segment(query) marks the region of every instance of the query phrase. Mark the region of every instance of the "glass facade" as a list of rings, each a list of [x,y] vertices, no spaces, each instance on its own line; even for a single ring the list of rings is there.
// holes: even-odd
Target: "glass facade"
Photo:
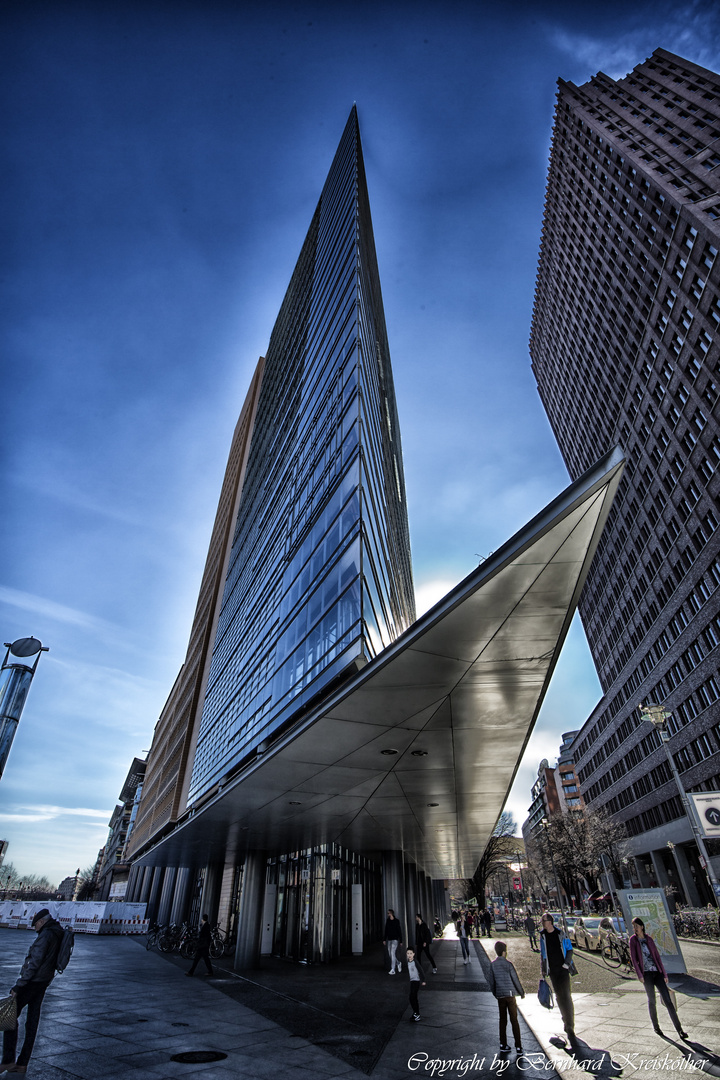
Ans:
[[[362,888],[363,934],[369,940],[380,940],[384,923],[380,868],[369,859],[333,843],[307,849],[269,860],[267,871],[267,884],[276,886],[275,916],[270,951],[273,955],[285,957],[306,963],[324,962],[352,952],[352,885],[359,884]]]
[[[232,545],[188,797],[191,803],[272,735],[275,730],[351,664],[372,658],[414,621],[414,599],[399,428],[356,112],[352,110],[270,339],[243,490]]]

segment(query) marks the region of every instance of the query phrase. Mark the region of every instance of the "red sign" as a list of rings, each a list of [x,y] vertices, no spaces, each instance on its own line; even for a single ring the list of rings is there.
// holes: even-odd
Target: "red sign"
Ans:
[[[522,891],[522,882],[520,877],[515,877],[513,880],[513,891]]]

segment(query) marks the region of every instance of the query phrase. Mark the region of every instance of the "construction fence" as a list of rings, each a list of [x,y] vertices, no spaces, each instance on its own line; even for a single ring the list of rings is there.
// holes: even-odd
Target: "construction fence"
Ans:
[[[0,928],[32,929],[31,920],[35,913],[44,908],[65,928],[69,928],[76,932],[95,934],[146,934],[149,928],[149,920],[145,919],[146,903],[75,901],[35,901],[7,900],[0,902]]]

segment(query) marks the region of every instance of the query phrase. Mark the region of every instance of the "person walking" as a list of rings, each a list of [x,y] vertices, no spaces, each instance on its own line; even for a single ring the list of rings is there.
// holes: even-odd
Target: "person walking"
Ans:
[[[207,914],[203,914],[202,917],[193,962],[190,968],[185,974],[189,977],[193,976],[200,959],[204,960],[208,975],[213,976],[214,972],[210,959],[209,952],[212,941],[212,937]]]
[[[416,916],[415,942],[416,946],[415,951],[416,963],[421,967],[421,960],[423,951],[425,951],[430,962],[433,973],[437,973],[437,967],[430,951],[430,946],[433,940],[432,933],[426,923],[424,922],[419,912]]]
[[[676,1010],[671,999],[668,984],[668,977],[653,938],[645,933],[645,925],[642,919],[636,918],[631,922],[635,933],[629,938],[630,956],[638,979],[643,983],[648,1000],[648,1008],[654,1031],[659,1035],[664,1035],[659,1025],[656,1002],[656,989],[658,990],[672,1022],[681,1039],[688,1039],[687,1033],[683,1030]]]
[[[466,922],[468,933],[469,938],[472,938],[473,934],[473,928],[475,924],[475,919],[473,915],[472,911],[468,911],[466,917]]]
[[[486,908],[483,912],[482,917],[482,921],[486,937],[491,937],[491,932],[493,921],[490,911]]]
[[[39,1024],[43,998],[56,972],[56,964],[63,937],[63,929],[46,907],[35,913],[31,924],[37,935],[30,947],[22,967],[20,974],[10,992],[15,997],[18,1017],[23,1009],[27,1007],[23,1045],[16,1061],[15,1057],[19,1031],[17,1020],[14,1028],[3,1031],[3,1052],[0,1072],[11,1074],[25,1074],[30,1060]]]
[[[514,997],[518,993],[522,999],[526,996],[514,966],[507,958],[507,945],[503,942],[498,940],[495,944],[496,959],[491,963],[488,982],[491,991],[498,1001],[499,1015],[499,1048],[501,1052],[510,1051],[510,1046],[506,1043],[507,1020],[509,1014],[515,1045],[515,1050],[518,1055],[523,1053],[522,1042],[517,1015],[517,1004]]]
[[[388,909],[388,915],[385,926],[383,944],[387,947],[390,958],[390,967],[389,974],[394,975],[397,969],[398,974],[401,970],[402,966],[396,955],[398,947],[402,942],[402,930],[400,922],[395,916],[394,909]]]
[[[536,936],[537,928],[536,923],[529,910],[524,921],[524,926],[529,939],[532,951],[537,951],[537,940]]]
[[[540,935],[541,972],[544,977],[549,976],[564,1025],[564,1029],[572,1045],[576,1040],[574,1025],[574,1009],[570,981],[570,967],[568,955],[572,950],[568,948],[561,934],[555,926],[553,916],[546,911],[541,917],[542,927]]]
[[[464,965],[469,964],[469,955],[468,932],[465,915],[461,914],[456,927],[458,938],[460,942]]]
[[[420,1020],[418,996],[420,985],[425,986],[426,984],[423,978],[423,972],[415,958],[414,950],[408,948],[406,953],[408,974],[409,974],[410,985],[409,1002],[412,1009],[412,1020],[416,1022]]]

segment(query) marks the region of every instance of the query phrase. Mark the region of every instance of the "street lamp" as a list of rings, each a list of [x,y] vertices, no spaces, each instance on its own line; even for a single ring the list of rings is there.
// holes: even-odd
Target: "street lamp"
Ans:
[[[720,899],[720,885],[714,873],[702,835],[695,818],[669,746],[670,734],[667,727],[667,723],[672,714],[664,706],[646,703],[639,706],[639,711],[643,720],[653,723],[658,731],[667,756],[668,761],[676,782],[682,804],[691,827],[692,832],[699,851],[702,863],[707,875],[716,905]]]

